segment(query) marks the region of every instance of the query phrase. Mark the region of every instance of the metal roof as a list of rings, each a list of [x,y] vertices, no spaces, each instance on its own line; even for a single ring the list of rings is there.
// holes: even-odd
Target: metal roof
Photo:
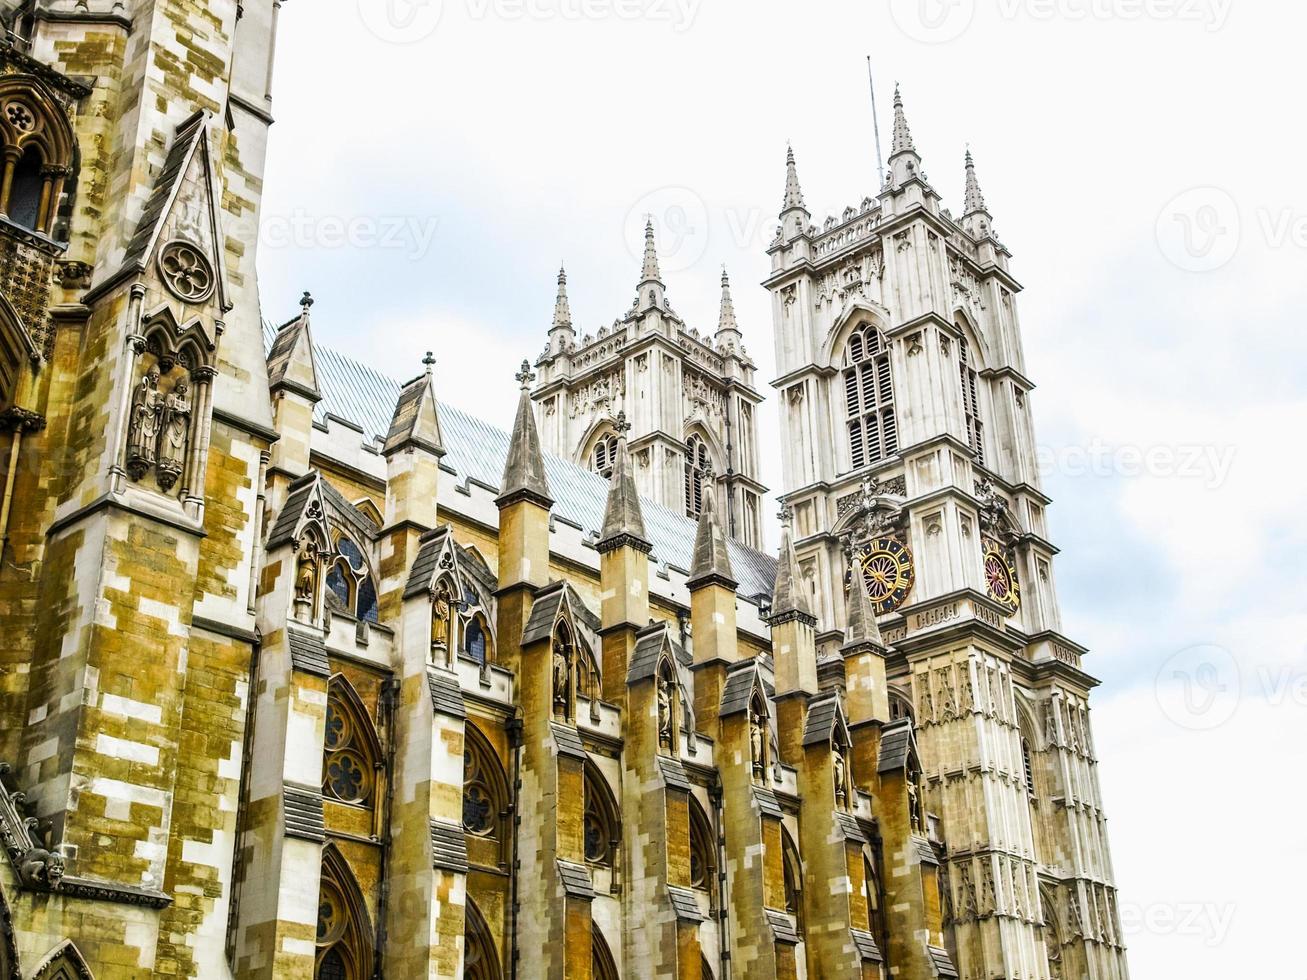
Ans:
[[[377,449],[388,433],[401,387],[398,382],[331,348],[313,345],[322,400],[315,405],[314,420],[324,422],[328,414],[363,429],[365,443]],[[444,402],[437,402],[446,453],[441,464],[453,469],[462,481],[473,480],[498,492],[509,445],[509,433]],[[602,528],[609,481],[579,465],[553,454],[545,454],[545,465],[551,496],[555,499],[554,514],[597,536]],[[656,560],[689,573],[697,524],[693,519],[641,497],[645,528]],[[731,564],[742,598],[771,597],[776,571],[776,559],[730,539],[728,545]],[[276,328],[265,322],[265,347],[270,347],[276,335]]]

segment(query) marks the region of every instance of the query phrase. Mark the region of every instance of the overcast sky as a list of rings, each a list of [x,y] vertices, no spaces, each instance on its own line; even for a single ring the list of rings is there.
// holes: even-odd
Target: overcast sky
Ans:
[[[783,196],[785,141],[793,142],[805,197],[817,223],[877,190],[865,55],[873,55],[884,139],[896,79],[928,177],[958,212],[968,141],[999,233],[1013,252],[1042,449],[1066,632],[1092,649],[1085,666],[1104,681],[1094,705],[1097,743],[1134,976],[1211,978],[1300,975],[1299,882],[1307,867],[1302,821],[1307,709],[1307,622],[1302,448],[1307,427],[1307,345],[1302,328],[1307,236],[1302,127],[1304,5],[1247,0],[877,0],[869,3],[679,0],[333,0],[284,7],[259,267],[265,316],[289,319],[302,289],[313,290],[315,335],[403,379],[418,373],[424,350],[435,349],[441,397],[505,427],[512,421],[515,364],[543,348],[559,261],[566,262],[577,330],[592,332],[628,308],[639,273],[639,230],[645,211],[658,219],[669,298],[691,326],[715,327],[721,263],[732,273],[737,313],[764,386],[774,374],[764,249]],[[777,438],[771,400],[760,415],[763,447]],[[769,485],[779,486],[778,454],[763,452]]]

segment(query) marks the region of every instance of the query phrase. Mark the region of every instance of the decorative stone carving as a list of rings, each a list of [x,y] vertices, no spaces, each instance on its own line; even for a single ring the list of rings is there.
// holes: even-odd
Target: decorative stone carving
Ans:
[[[837,748],[832,757],[832,762],[835,800],[837,805],[844,806],[847,798],[847,763],[842,751]]]
[[[560,643],[556,641],[553,648],[552,672],[553,678],[553,699],[555,711],[566,718],[570,702],[571,670],[569,651]]]
[[[198,248],[183,240],[175,240],[165,245],[159,254],[158,267],[165,286],[178,298],[188,303],[201,303],[210,296],[215,284],[215,276],[208,260]]]
[[[659,678],[657,694],[658,728],[658,737],[660,744],[671,747],[672,741],[672,716],[673,694],[671,678],[664,675]]]
[[[173,389],[164,399],[160,425],[157,470],[158,483],[165,492],[170,491],[183,472],[189,439],[192,405],[187,397],[188,387],[184,380],[178,380]]]
[[[750,743],[752,764],[755,776],[759,777],[763,776],[765,761],[765,721],[756,710],[750,712]]]
[[[310,534],[305,534],[301,539],[297,552],[295,591],[295,605],[300,619],[307,620],[311,619],[317,591],[318,573],[318,556],[314,541]]]
[[[24,886],[31,889],[55,889],[63,876],[65,868],[65,858],[60,854],[38,846],[29,849],[20,858],[18,864],[19,876]]]
[[[437,588],[432,598],[431,643],[433,663],[449,661],[450,626],[452,613],[452,604],[448,588],[443,581]]]
[[[145,373],[138,385],[133,396],[131,422],[129,427],[126,469],[132,480],[139,480],[155,465],[159,430],[164,406],[158,388],[160,373],[158,367],[152,365]]]

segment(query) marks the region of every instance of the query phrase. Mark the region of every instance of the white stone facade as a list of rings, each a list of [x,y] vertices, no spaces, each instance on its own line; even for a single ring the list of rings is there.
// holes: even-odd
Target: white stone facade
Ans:
[[[540,374],[533,395],[544,450],[606,474],[620,419],[630,426],[628,438],[640,495],[697,518],[704,491],[716,492],[719,513],[728,514],[727,533],[751,547],[761,547],[760,507],[765,488],[760,482],[756,415],[762,396],[754,387],[755,366],[741,342],[725,273],[722,279],[722,303],[717,330],[706,334],[688,326],[668,302],[659,272],[651,225],[647,230],[644,268],[634,304],[624,315],[593,335],[578,336],[572,325],[564,275],[559,273],[559,294],[547,346],[535,365]]]

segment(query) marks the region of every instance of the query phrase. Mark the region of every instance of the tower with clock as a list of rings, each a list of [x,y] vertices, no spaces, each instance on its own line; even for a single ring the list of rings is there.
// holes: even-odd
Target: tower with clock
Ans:
[[[1089,723],[1088,694],[1097,683],[1081,666],[1086,650],[1064,634],[1054,583],[1054,555],[1046,524],[1047,497],[1040,488],[1017,301],[1021,286],[1009,269],[1010,254],[995,232],[970,152],[966,153],[963,213],[955,218],[927,177],[896,90],[892,152],[880,192],[815,225],[803,199],[794,154],[789,152],[780,226],[769,252],[782,445],[783,505],[791,511],[800,582],[815,617],[823,677],[837,677],[856,588],[865,590],[884,642],[890,713],[914,723],[930,829],[945,853],[940,896],[944,934],[962,976],[1124,977],[1126,968]]]

